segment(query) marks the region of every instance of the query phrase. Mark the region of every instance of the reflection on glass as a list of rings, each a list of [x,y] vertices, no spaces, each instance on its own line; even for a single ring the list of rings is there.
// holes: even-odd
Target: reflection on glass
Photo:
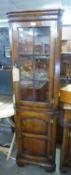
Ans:
[[[33,29],[31,28],[20,28],[18,29],[19,37],[19,49],[18,47],[19,51],[19,55],[20,53],[21,55],[24,54],[32,54],[33,52]]]
[[[41,101],[42,103],[42,101],[46,102],[47,100],[48,85],[48,81],[24,81],[20,82],[20,87],[21,85],[20,91],[22,100],[31,101]]]
[[[47,101],[48,93],[47,95],[48,89],[48,82],[46,81],[35,81],[34,90],[35,88],[35,101],[46,102],[47,102]]]
[[[37,27],[39,28],[35,28],[34,35],[35,36],[34,39],[34,53],[40,55],[49,55],[50,51],[49,42],[50,44],[49,38],[50,40],[49,35],[50,37],[50,32],[49,27]]]
[[[23,100],[30,101],[34,101],[34,95],[33,88],[34,90],[33,85],[33,81],[20,81],[20,89],[21,99]]]
[[[34,27],[26,27],[28,28],[24,27],[26,28],[18,28],[19,42],[19,48],[18,48],[20,56],[21,55],[26,54],[45,55],[49,55],[50,53],[50,28],[48,27],[38,27],[34,29]]]
[[[33,59],[35,60],[31,59],[26,58],[26,59],[23,60],[20,67],[20,77],[21,81],[31,80],[35,81],[33,80],[46,80],[47,81],[48,80],[49,66],[49,60],[43,59]]]
[[[35,59],[35,74],[34,72],[35,76],[35,79],[40,80],[46,80],[47,82],[48,78],[48,71],[49,63],[48,65],[49,61],[50,60],[42,59]]]
[[[20,89],[21,99],[27,101],[34,101],[43,102],[47,102],[48,96],[47,91],[48,93],[48,89],[49,69],[50,49],[49,45],[50,43],[50,28],[48,27],[26,27],[28,28],[24,27],[26,28],[20,28],[18,29],[19,33],[19,46],[18,51],[19,49],[20,74]]]
[[[32,59],[31,59],[25,58],[27,59],[24,59],[21,65],[20,70],[20,75],[21,81],[25,80],[23,81],[28,80],[34,79],[33,78],[33,63]]]

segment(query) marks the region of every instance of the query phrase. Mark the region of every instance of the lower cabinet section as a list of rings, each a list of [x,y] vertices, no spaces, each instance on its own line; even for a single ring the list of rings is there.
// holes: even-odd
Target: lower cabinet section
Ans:
[[[63,136],[62,146],[61,155],[61,160],[60,165],[61,171],[66,171],[71,170],[71,110],[67,110],[66,108],[64,115],[64,121]]]
[[[16,114],[16,131],[17,149],[17,164],[22,166],[26,164],[34,164],[39,165],[44,167],[48,170],[51,171],[55,170],[55,159],[56,141],[56,125],[57,119],[56,121],[56,116],[54,116],[54,113],[42,112],[43,113],[39,112],[27,111],[18,110]]]

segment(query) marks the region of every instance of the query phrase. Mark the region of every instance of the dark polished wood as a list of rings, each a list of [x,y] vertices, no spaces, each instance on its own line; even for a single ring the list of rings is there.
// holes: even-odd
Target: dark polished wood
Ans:
[[[15,97],[16,121],[16,130],[17,152],[17,164],[23,166],[27,164],[35,164],[44,167],[49,171],[55,170],[56,165],[55,161],[56,145],[57,118],[58,102],[59,87],[60,65],[60,58],[61,24],[61,18],[62,10],[58,9],[57,10],[53,9],[54,10],[41,10],[31,11],[13,12],[7,13],[10,24],[10,36],[11,52],[13,67],[13,89]]]
[[[60,101],[67,104],[71,104],[71,84],[68,84],[68,85],[60,89]]]
[[[63,88],[61,88],[60,93],[60,99],[62,103],[63,101],[63,112],[64,110],[63,114],[64,112],[63,123],[63,138],[62,145],[61,154],[61,158],[60,167],[61,171],[68,171],[70,170],[71,172],[71,84],[68,85]]]

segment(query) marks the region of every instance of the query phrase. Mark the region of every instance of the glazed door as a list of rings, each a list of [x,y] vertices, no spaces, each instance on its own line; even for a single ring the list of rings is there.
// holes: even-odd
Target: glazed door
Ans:
[[[56,53],[56,37],[57,29],[56,22],[51,23],[51,22],[46,23],[40,23],[40,26],[38,22],[37,23],[33,22],[35,23],[24,23],[16,26],[16,30],[14,30],[15,34],[14,33],[17,42],[15,44],[15,48],[16,52],[13,56],[14,59],[15,69],[17,69],[18,75],[19,73],[16,83],[15,88],[15,90],[17,85],[17,90],[18,98],[16,97],[20,102],[26,101],[50,103],[53,101],[53,97],[54,85],[53,87],[54,81],[54,71],[55,63],[54,65]]]

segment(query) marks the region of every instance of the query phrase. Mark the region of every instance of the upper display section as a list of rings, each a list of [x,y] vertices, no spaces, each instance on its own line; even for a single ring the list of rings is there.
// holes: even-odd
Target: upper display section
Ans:
[[[49,46],[50,40],[49,42],[50,37],[49,39],[50,33],[50,28],[48,27],[40,27],[36,28],[36,27],[34,28],[30,27],[26,28],[26,27],[24,28],[20,27],[22,28],[18,28],[19,38],[19,49],[18,47],[19,52],[19,56],[26,55],[30,55],[28,54],[33,55],[33,54],[37,55],[41,55],[39,56],[43,55],[44,56],[49,55],[50,50]]]
[[[45,10],[27,11],[11,12],[7,14],[8,16],[11,28],[10,32],[11,34],[11,40],[10,38],[11,44],[12,58],[14,66],[16,66],[19,76],[18,80],[16,80],[15,88],[17,87],[17,89],[15,89],[16,94],[16,100],[18,100],[20,104],[21,103],[26,101],[29,102],[36,102],[41,103],[39,102],[48,103],[51,107],[53,102],[54,104],[54,98],[59,98],[57,97],[58,91],[57,93],[58,83],[58,78],[60,74],[59,60],[60,56],[61,26],[61,20],[62,10],[58,9],[52,9],[50,10]]]

